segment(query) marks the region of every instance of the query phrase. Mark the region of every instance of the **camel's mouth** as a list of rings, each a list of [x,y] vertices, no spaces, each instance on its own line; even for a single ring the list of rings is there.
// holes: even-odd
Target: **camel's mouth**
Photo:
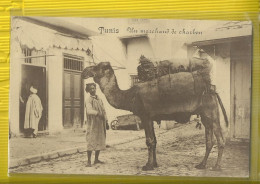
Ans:
[[[87,79],[91,77],[94,77],[95,75],[93,71],[94,67],[95,66],[89,66],[91,67],[86,67],[82,72],[81,76],[83,79]]]

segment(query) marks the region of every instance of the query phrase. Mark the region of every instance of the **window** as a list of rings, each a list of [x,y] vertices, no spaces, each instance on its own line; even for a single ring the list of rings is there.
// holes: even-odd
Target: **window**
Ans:
[[[23,47],[22,52],[25,57],[28,57],[32,56],[32,49],[24,48]],[[32,63],[31,58],[25,58],[25,63],[31,63],[31,61]]]
[[[82,71],[83,69],[83,57],[76,56],[67,54],[64,54],[64,68],[65,70],[76,71]]]
[[[38,50],[34,49],[30,49],[27,47],[23,47],[22,50],[22,52],[24,56],[25,57],[23,62],[26,64],[29,64],[41,66],[46,66],[46,51]]]
[[[130,75],[131,79],[131,87],[138,83],[139,82],[138,75]]]

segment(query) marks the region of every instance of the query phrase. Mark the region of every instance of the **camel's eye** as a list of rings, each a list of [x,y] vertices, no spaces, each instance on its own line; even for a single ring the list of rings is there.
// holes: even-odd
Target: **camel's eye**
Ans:
[[[105,70],[110,69],[110,64],[109,63],[105,65],[104,65],[103,69]]]

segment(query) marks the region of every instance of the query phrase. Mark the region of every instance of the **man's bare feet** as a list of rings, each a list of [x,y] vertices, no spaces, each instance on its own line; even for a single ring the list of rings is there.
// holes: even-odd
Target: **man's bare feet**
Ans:
[[[91,162],[88,162],[86,166],[87,167],[91,167]]]
[[[94,163],[95,164],[103,164],[105,163],[99,160],[95,160]]]

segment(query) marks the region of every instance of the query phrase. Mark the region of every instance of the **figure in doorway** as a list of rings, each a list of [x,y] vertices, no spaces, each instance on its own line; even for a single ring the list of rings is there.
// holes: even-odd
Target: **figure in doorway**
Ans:
[[[100,164],[105,163],[99,160],[99,155],[100,151],[105,149],[106,147],[105,141],[106,139],[106,129],[108,129],[108,126],[106,113],[102,100],[96,94],[96,85],[95,83],[91,83],[86,85],[85,91],[90,94],[90,95],[85,104],[86,108],[86,114],[87,118],[86,127],[86,132],[87,150],[88,160],[87,167],[91,167],[91,159],[92,151],[95,151],[95,159],[94,164]]]
[[[25,114],[24,129],[27,130],[31,130],[33,137],[36,138],[38,133],[38,125],[41,118],[43,109],[41,101],[37,94],[38,91],[36,87],[32,85],[30,88],[30,94],[27,101],[26,106]]]

